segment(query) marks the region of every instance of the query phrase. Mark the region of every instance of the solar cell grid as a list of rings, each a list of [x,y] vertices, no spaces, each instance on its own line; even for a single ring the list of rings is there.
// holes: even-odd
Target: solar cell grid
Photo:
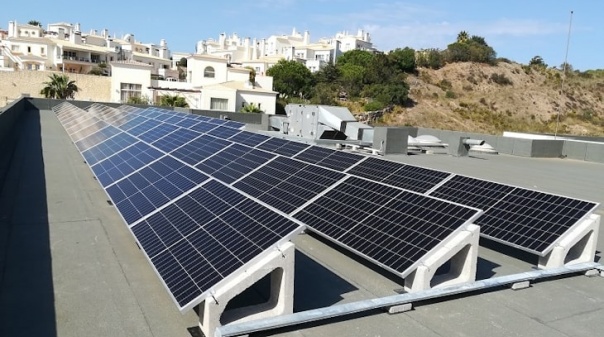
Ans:
[[[175,125],[182,121],[186,119],[186,118],[180,115],[176,114],[175,114],[163,122],[170,124],[175,124]]]
[[[208,177],[192,168],[183,164],[171,157],[165,156],[159,160],[117,182],[113,185],[108,187],[107,191],[113,202],[123,216],[127,224],[131,225],[143,217],[169,202],[183,193],[206,181]]]
[[[205,135],[203,135],[171,152],[173,156],[191,165],[195,165],[205,159],[215,154],[219,151],[232,144],[231,142],[217,138]]]
[[[127,130],[127,132],[135,136],[138,136],[162,124],[161,122],[151,119],[146,119],[145,121]]]
[[[270,138],[270,139],[257,146],[257,148],[267,151],[272,152],[288,157],[292,157],[303,150],[309,147],[309,145],[297,142],[276,138]]]
[[[91,147],[96,145],[101,142],[106,140],[122,132],[118,129],[112,126],[108,126],[91,135],[76,142],[75,144],[77,148],[81,151],[83,151]]]
[[[380,182],[417,192],[422,193],[426,192],[451,175],[450,173],[403,164],[375,158],[368,158],[350,169],[348,173]]]
[[[148,143],[152,143],[156,141],[170,133],[175,131],[180,128],[176,126],[168,124],[161,124],[156,127],[149,130],[143,133],[138,135],[138,138]]]
[[[116,114],[116,118],[112,118],[105,120],[109,123],[117,127],[122,127],[122,126],[130,121],[139,117],[137,114],[128,112],[124,112],[124,114],[120,116]]]
[[[163,137],[152,143],[151,144],[157,147],[166,152],[170,152],[184,144],[188,143],[199,136],[200,136],[200,133],[193,131],[188,129],[180,128],[171,133],[167,134]]]
[[[139,142],[98,163],[91,167],[101,185],[105,187],[133,172],[159,158],[163,155],[161,152],[142,142]]]
[[[214,181],[209,182],[133,226],[132,231],[156,268],[179,305],[184,306],[263,251],[299,229],[296,223],[244,197],[230,188]]]
[[[212,124],[205,122],[201,122],[190,127],[191,130],[194,130],[202,133],[206,133],[211,130],[217,127],[217,125]]]
[[[128,132],[131,129],[149,120],[148,118],[141,116],[137,116],[120,125],[119,128],[123,130]]]
[[[196,165],[198,169],[226,183],[231,183],[265,163],[275,156],[266,152],[237,144],[232,145],[218,152],[214,155]]]
[[[336,172],[290,159],[281,157],[276,158],[237,182],[233,186],[286,213],[290,213],[333,184],[344,177],[344,174]]]
[[[97,120],[94,124],[84,127],[83,128],[78,130],[71,134],[71,137],[74,142],[76,142],[89,136],[101,130],[109,125],[109,124],[101,120]]]
[[[270,137],[261,134],[245,131],[243,131],[237,134],[236,134],[229,138],[229,140],[237,143],[253,147],[269,139]]]
[[[597,206],[593,203],[574,199],[482,180],[456,175],[432,192],[431,195],[444,199],[484,209],[485,213],[474,222],[481,227],[481,235],[518,248],[540,255],[547,254],[564,233],[570,229]]]
[[[226,139],[241,132],[240,130],[222,126],[219,126],[207,132],[207,134],[212,135],[219,138]]]
[[[311,146],[294,157],[308,163],[315,164],[333,169],[339,171],[344,171],[364,158],[364,157],[356,154],[339,151],[317,146]]]
[[[82,154],[89,166],[92,166],[102,160],[116,153],[137,142],[135,138],[125,133],[120,133],[110,138],[105,141],[98,144],[82,152]]]
[[[310,225],[312,229],[364,256],[400,274],[404,277],[417,262],[429,251],[435,248],[447,237],[461,228],[479,214],[478,210],[436,199],[357,178],[351,177],[337,186],[293,216]]]

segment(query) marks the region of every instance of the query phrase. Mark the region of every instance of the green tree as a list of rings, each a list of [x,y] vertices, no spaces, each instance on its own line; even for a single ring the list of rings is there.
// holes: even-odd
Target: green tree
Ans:
[[[261,113],[264,111],[262,110],[261,110],[259,106],[252,102],[253,103],[245,104],[240,110],[240,112],[249,113]]]
[[[407,47],[403,49],[398,48],[390,52],[388,56],[393,64],[401,71],[407,73],[414,73],[417,69],[416,58],[416,54],[414,49]]]
[[[529,62],[529,66],[534,67],[547,68],[547,64],[544,61],[542,57],[537,55],[538,56],[534,56]]]
[[[186,101],[185,97],[177,95],[164,95],[160,97],[160,101],[159,105],[161,106],[180,107],[184,107],[182,108],[188,107],[188,103]]]
[[[60,99],[74,98],[75,94],[80,90],[75,83],[75,81],[70,81],[68,75],[53,74],[49,76],[49,81],[42,83],[46,86],[41,90],[40,94],[47,98]]]
[[[348,64],[356,65],[357,66],[368,67],[374,60],[374,54],[368,51],[360,50],[355,49],[344,53],[338,57],[336,65],[339,67]]]
[[[438,49],[425,49],[427,50],[422,50],[418,53],[417,62],[417,67],[423,67],[433,69],[439,69],[443,67],[445,63],[445,59],[442,51]]]
[[[362,89],[365,76],[366,68],[362,66],[353,64],[352,63],[348,63],[341,66],[337,66],[341,74],[340,78],[340,82],[347,93],[351,96],[358,96]]]
[[[42,25],[40,21],[35,20],[32,20],[28,21],[28,24],[33,26],[42,27]]]
[[[179,67],[183,67],[186,68],[187,66],[187,59],[184,57],[183,57],[175,64]]]
[[[149,100],[147,96],[130,96],[127,101],[126,103],[128,104],[147,105],[149,104]]]
[[[465,31],[461,31],[457,36],[457,43],[465,43],[469,38],[469,34]]]
[[[256,81],[256,71],[253,67],[249,66],[246,66],[245,68],[250,70],[249,76],[248,77],[248,81],[253,85],[255,85]]]
[[[314,82],[318,84],[319,83],[335,83],[339,78],[341,74],[339,70],[336,66],[331,63],[329,63],[323,67],[318,71],[314,73]]]
[[[308,68],[299,62],[292,60],[282,60],[267,70],[267,75],[273,77],[273,82],[274,90],[278,92],[283,96],[291,98],[294,97],[303,98],[307,98],[312,88],[313,80],[312,74]]]

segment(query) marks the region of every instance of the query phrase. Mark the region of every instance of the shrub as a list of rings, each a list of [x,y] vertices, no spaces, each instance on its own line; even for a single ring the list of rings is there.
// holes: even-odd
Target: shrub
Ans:
[[[374,111],[383,109],[385,107],[384,103],[377,101],[371,101],[364,105],[364,110],[367,111]]]
[[[450,90],[449,90],[447,91],[446,92],[445,97],[450,99],[454,99],[457,98],[457,94],[454,92]]]
[[[493,73],[490,77],[490,81],[500,85],[513,85],[513,82],[507,77],[503,74]]]
[[[444,91],[446,91],[452,89],[452,83],[446,79],[443,79],[436,85]]]

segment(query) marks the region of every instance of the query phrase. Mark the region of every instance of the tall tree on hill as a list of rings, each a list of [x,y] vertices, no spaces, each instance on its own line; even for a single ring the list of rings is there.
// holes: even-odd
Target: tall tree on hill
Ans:
[[[461,31],[459,34],[458,32],[457,41],[455,42],[460,43],[465,43],[469,38],[469,34],[465,31]]]
[[[293,60],[282,60],[267,70],[267,75],[273,77],[273,84],[275,91],[279,92],[282,96],[290,98],[294,97],[306,99],[312,89],[313,77],[309,69],[301,63]]]
[[[66,75],[53,74],[49,76],[49,81],[42,83],[46,86],[41,90],[40,94],[47,98],[60,99],[74,98],[75,94],[80,90],[75,83],[76,82],[68,79],[70,78]]]
[[[416,54],[414,49],[407,47],[403,49],[399,48],[395,49],[388,53],[388,57],[397,68],[401,71],[407,73],[414,73],[417,67],[416,62]]]
[[[33,26],[42,27],[42,25],[40,21],[35,20],[32,20],[28,21],[28,24]]]

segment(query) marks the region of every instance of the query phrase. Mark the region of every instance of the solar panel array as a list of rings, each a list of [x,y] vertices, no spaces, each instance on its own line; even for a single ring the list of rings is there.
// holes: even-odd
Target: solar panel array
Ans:
[[[541,255],[547,254],[564,234],[596,208],[597,204],[381,159],[319,147],[241,130],[241,123],[169,111],[152,107],[144,109],[122,106],[116,109],[93,103],[86,112],[64,103],[55,108],[58,117],[139,242],[181,308],[197,303],[210,287],[224,279],[242,265],[267,248],[293,237],[303,223],[314,231],[401,276],[405,277],[429,251],[438,247],[448,237],[471,222],[481,225],[481,235]],[[229,252],[216,255],[197,245],[217,245]],[[192,255],[210,265],[189,261]],[[231,246],[230,236],[244,243]],[[240,219],[253,223],[241,228]],[[230,231],[244,234],[242,239]],[[481,217],[479,209],[486,211]]]
[[[98,131],[73,140],[128,225],[149,259],[182,309],[197,301],[198,296],[241,266],[237,259],[243,263],[300,229],[291,225],[304,223],[328,238],[404,277],[425,254],[477,217],[480,211],[411,192],[353,177],[343,171],[365,161],[365,156],[317,147],[240,130],[241,124],[152,108],[140,109],[125,106],[115,109],[92,105],[87,113],[66,107],[57,108],[57,116],[65,126],[73,120],[97,126]],[[364,211],[362,219],[343,217],[336,224],[351,230],[348,236],[330,237],[326,221],[321,225],[314,218],[320,218],[320,205],[334,195],[347,196],[353,189],[348,185],[363,182],[364,189],[355,191],[348,201],[387,189],[392,193],[388,202],[358,206]],[[239,222],[241,218],[253,219],[276,233],[273,237],[260,225],[237,229],[259,249],[240,243],[238,236],[228,232],[217,233],[224,221]],[[232,253],[228,261],[221,254],[214,258],[211,251],[202,251],[196,235],[209,234],[215,240],[205,245],[218,244]],[[377,226],[377,221],[397,228],[403,235],[397,236]],[[385,205],[406,206],[396,212],[387,214]],[[192,259],[208,260],[214,269],[191,262]],[[371,249],[382,240],[388,244],[381,249]],[[73,130],[65,128],[71,136],[79,131],[73,122]],[[191,276],[183,284],[176,282],[186,274]],[[376,236],[381,230],[388,237],[380,238]],[[190,273],[201,269],[206,271],[200,274]],[[182,266],[175,271],[171,264]]]
[[[140,110],[110,108],[92,104],[88,113],[67,103],[54,107],[59,119],[134,235],[181,310],[185,310],[202,301],[213,287],[233,276],[234,272],[263,253],[289,239],[303,229],[302,224],[264,205],[248,198],[171,153],[175,149],[200,137],[201,133],[171,125],[142,115]],[[227,127],[238,132],[242,124],[198,117],[193,125],[201,122],[218,127]],[[150,114],[164,118],[167,113],[151,110]]]

